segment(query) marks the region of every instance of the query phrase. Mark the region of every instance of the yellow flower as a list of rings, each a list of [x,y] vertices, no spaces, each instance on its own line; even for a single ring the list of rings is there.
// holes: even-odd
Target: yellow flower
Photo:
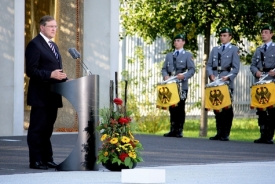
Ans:
[[[107,138],[107,134],[103,134],[105,135],[102,135],[101,140],[102,141],[103,141]]]
[[[128,137],[124,136],[123,136],[121,140],[123,143],[129,143],[130,141],[130,139]]]
[[[140,142],[138,140],[134,140],[135,145],[136,144]]]
[[[118,142],[118,138],[112,138],[110,141],[111,144],[116,144]]]
[[[128,153],[129,157],[134,158],[136,158],[136,156],[135,152],[130,152]]]
[[[116,149],[119,153],[121,150],[120,148],[116,148]]]
[[[108,157],[108,152],[107,151],[105,152],[104,153],[105,158],[107,155]]]

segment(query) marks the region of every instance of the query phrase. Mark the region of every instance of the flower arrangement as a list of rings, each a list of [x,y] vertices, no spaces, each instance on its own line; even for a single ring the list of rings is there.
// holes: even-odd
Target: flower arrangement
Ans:
[[[126,111],[126,106],[123,106],[123,102],[120,98],[116,98],[112,101],[116,106],[116,111],[114,111],[112,106],[110,109],[106,108],[100,110],[99,115],[100,113],[101,120],[97,128],[101,135],[102,146],[98,152],[98,159],[97,163],[102,163],[103,165],[109,162],[109,163],[121,165],[121,164],[127,167],[127,168],[131,168],[135,167],[136,163],[143,161],[139,151],[143,149],[142,145],[139,141],[135,139],[131,132],[131,117],[130,119],[131,112]]]

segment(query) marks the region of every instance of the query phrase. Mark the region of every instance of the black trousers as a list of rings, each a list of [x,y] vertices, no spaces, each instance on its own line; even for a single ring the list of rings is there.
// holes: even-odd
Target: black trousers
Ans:
[[[266,140],[272,140],[274,135],[275,123],[275,108],[270,108],[272,109],[267,109],[267,111],[263,111],[257,110],[258,120],[258,124],[260,128],[261,138],[261,139]]]
[[[231,134],[230,133],[232,125],[233,118],[234,116],[233,107],[231,107],[227,109],[223,109],[221,110],[223,111],[219,112],[214,111],[216,122],[217,135],[223,137],[227,137]]]
[[[29,149],[29,161],[31,162],[35,162],[39,161],[46,162],[53,161],[53,157],[52,159],[53,154],[52,147],[50,139],[52,134],[55,121],[56,121],[58,109],[57,107],[33,107],[31,108],[30,119],[30,123],[27,136],[27,141]]]
[[[169,107],[170,117],[171,129],[170,131],[172,132],[181,133],[183,129],[183,127],[185,120],[186,113],[185,112],[185,103],[186,99],[184,100],[180,100],[180,101],[177,106],[173,107]]]

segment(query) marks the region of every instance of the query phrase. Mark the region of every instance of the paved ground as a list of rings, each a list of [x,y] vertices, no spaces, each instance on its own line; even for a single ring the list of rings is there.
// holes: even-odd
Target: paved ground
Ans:
[[[139,140],[143,144],[144,150],[142,154],[144,161],[143,163],[139,163],[136,169],[143,168],[151,168],[155,169],[160,168],[165,169],[166,173],[166,183],[275,183],[275,145],[257,144],[250,142],[230,141],[226,142],[218,141],[211,141],[207,139],[197,138],[165,138],[161,136],[147,135],[136,135],[135,138]],[[99,171],[92,171],[58,172],[53,169],[45,170],[39,170],[29,169],[28,164],[28,152],[26,136],[14,136],[10,137],[0,137],[0,183],[38,183],[56,183],[121,183],[121,172],[110,172],[99,165]],[[57,134],[52,136],[52,141],[54,153],[54,158],[57,163],[61,163],[69,154],[72,151],[77,138],[77,134],[71,133],[66,134]]]

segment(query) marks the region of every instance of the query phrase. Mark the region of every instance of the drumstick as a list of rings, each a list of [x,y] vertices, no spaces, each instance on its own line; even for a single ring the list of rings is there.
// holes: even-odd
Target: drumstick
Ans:
[[[218,78],[220,79],[215,80],[212,82],[208,84],[207,85],[207,86],[211,86],[211,85],[216,83],[218,81],[222,80],[222,78]],[[229,74],[226,76],[224,77],[229,77],[234,74]]]
[[[159,83],[160,84],[164,84],[171,81],[176,79],[177,77],[178,76],[174,76],[172,77],[171,77],[168,79],[164,81]],[[179,73],[179,75],[183,75],[187,73],[188,72],[183,72],[185,73]]]
[[[259,83],[260,82],[268,76],[269,74],[268,73],[264,76],[257,82],[255,83]],[[274,69],[271,71],[275,71],[275,67]]]

